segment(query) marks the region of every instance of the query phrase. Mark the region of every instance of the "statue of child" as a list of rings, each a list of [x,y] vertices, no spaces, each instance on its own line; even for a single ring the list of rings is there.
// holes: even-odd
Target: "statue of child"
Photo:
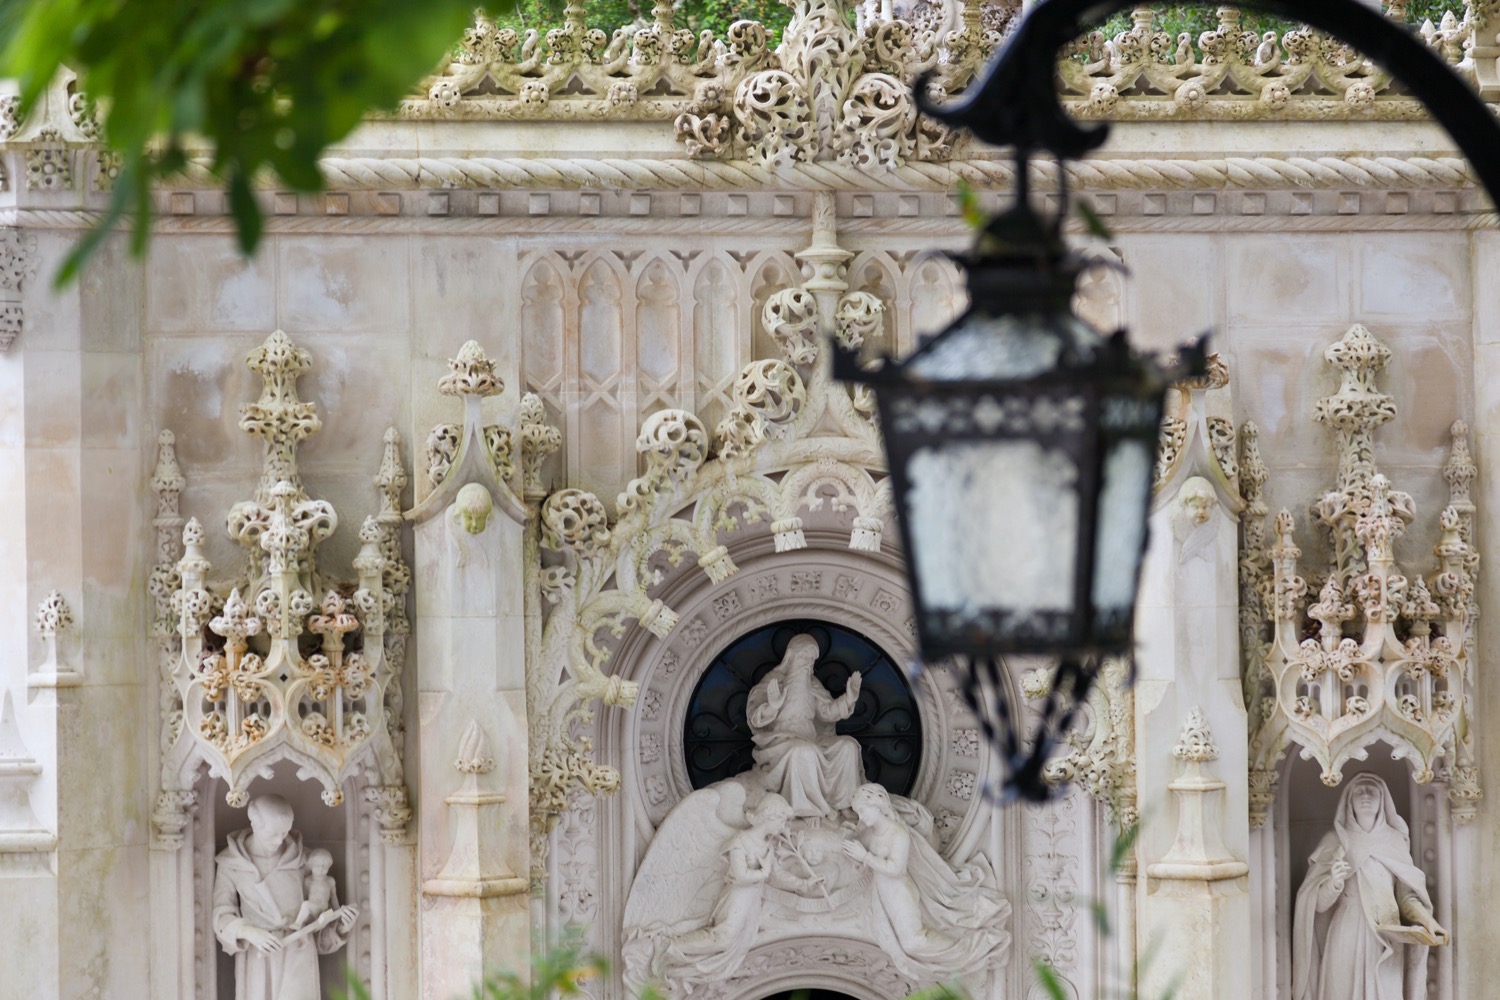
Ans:
[[[334,881],[329,874],[332,863],[332,855],[325,849],[313,849],[307,853],[308,874],[304,878],[304,892],[305,898],[292,924],[292,928],[302,928],[311,920],[334,908]]]

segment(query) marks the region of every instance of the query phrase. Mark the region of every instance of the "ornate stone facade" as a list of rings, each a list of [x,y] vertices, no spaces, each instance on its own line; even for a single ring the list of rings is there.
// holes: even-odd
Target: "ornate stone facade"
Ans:
[[[693,693],[714,658],[746,635],[785,620],[821,620],[858,633],[900,666],[914,651],[908,595],[870,398],[828,378],[827,342],[903,353],[964,310],[962,273],[944,256],[967,242],[956,187],[997,209],[1013,180],[1008,160],[924,121],[903,88],[920,72],[958,96],[1002,35],[1012,5],[864,4],[801,0],[779,49],[752,23],[715,38],[686,32],[662,2],[636,28],[606,34],[574,3],[560,26],[528,36],[481,20],[421,92],[332,152],[320,195],[263,190],[268,236],[256,261],[236,258],[222,194],[198,164],[161,190],[151,258],[136,264],[111,240],[77,286],[53,292],[47,278],[106,201],[114,167],[72,81],[62,78],[33,120],[4,122],[0,330],[26,328],[0,359],[3,547],[18,567],[0,588],[0,626],[15,653],[0,678],[0,938],[34,943],[6,976],[24,996],[216,997],[232,970],[213,937],[212,869],[249,796],[282,794],[358,915],[342,954],[378,999],[464,995],[484,969],[524,963],[533,941],[578,924],[615,970],[583,985],[593,1000],[625,1000],[630,900],[673,810],[694,794],[684,758]],[[1094,245],[1077,307],[1088,320],[1163,347],[1212,326],[1220,365],[1173,396],[1163,431],[1135,662],[1112,663],[1048,774],[1078,786],[1052,808],[995,808],[993,761],[948,666],[934,663],[908,682],[922,726],[910,826],[954,874],[987,866],[1009,909],[1003,960],[969,970],[976,998],[1039,996],[1031,961],[1045,959],[1075,997],[1115,980],[1196,997],[1291,997],[1294,903],[1344,788],[1367,772],[1384,781],[1448,943],[1429,949],[1430,998],[1479,996],[1500,968],[1479,942],[1496,880],[1481,850],[1496,760],[1480,611],[1492,598],[1480,558],[1498,530],[1481,471],[1495,466],[1499,238],[1468,166],[1374,65],[1306,31],[1249,39],[1231,10],[1201,39],[1167,38],[1144,8],[1116,37],[1084,36],[1058,69],[1070,111],[1117,121],[1112,146],[1064,174],[1114,233]],[[933,979],[873,923],[808,918],[792,892],[736,963],[700,961],[693,994],[743,1000],[802,986],[892,1000]],[[1474,2],[1420,32],[1487,97],[1500,97],[1493,4]],[[1044,694],[1038,662],[1014,660],[1002,678],[1017,705]],[[1039,166],[1033,187],[1051,206],[1059,175]],[[754,827],[736,815],[707,855]]]

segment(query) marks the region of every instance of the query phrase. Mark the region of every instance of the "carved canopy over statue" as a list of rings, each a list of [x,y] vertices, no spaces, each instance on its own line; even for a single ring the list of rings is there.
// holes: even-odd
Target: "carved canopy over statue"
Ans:
[[[1407,824],[1399,815],[1384,780],[1368,772],[1351,780],[1340,798],[1333,825],[1311,857],[1307,876],[1297,894],[1294,917],[1293,1000],[1425,1000],[1428,947],[1447,944],[1449,935],[1435,921],[1423,871],[1412,862]]]
[[[820,647],[810,634],[791,639],[780,663],[751,690],[746,710],[755,744],[753,769],[690,794],[666,817],[648,849],[626,904],[624,953],[627,983],[635,989],[656,981],[678,994],[733,975],[756,944],[809,933],[862,939],[878,945],[904,975],[926,983],[974,974],[1003,964],[1007,957],[1009,908],[983,855],[956,866],[937,851],[932,815],[922,805],[865,782],[858,742],[834,732],[835,724],[852,712],[860,690],[860,674],[852,675],[844,695],[834,698],[813,675]]]

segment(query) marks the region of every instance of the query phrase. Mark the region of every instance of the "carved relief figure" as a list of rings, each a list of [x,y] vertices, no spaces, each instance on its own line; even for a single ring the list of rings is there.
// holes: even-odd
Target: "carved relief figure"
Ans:
[[[831,816],[848,807],[854,791],[864,780],[859,744],[851,737],[835,735],[834,726],[853,712],[861,687],[861,674],[851,673],[844,695],[834,699],[812,673],[819,654],[818,640],[808,634],[791,638],[781,662],[750,691],[746,711],[754,742],[755,772],[768,790],[777,792],[791,804],[796,817]]]
[[[1009,941],[1004,925],[1010,906],[992,887],[993,879],[981,864],[954,870],[925,839],[915,835],[898,816],[884,787],[873,783],[860,786],[851,803],[860,823],[857,832],[843,844],[845,854],[872,872],[871,889],[874,938],[904,973],[919,978],[948,975],[954,970],[980,967],[1002,960]]]
[[[792,638],[780,663],[752,689],[746,704],[755,745],[753,769],[688,794],[662,821],[643,858],[625,907],[623,953],[626,985],[637,992],[651,981],[665,983],[671,996],[684,996],[700,985],[728,979],[741,969],[758,943],[811,934],[870,942],[881,948],[904,976],[928,982],[967,976],[1003,964],[1007,957],[1009,908],[984,857],[955,865],[938,853],[932,814],[921,804],[865,783],[858,742],[834,734],[834,724],[851,713],[861,685],[855,672],[844,695],[836,699],[813,677],[819,641],[807,634]]]
[[[1216,493],[1209,481],[1199,476],[1193,476],[1184,483],[1178,495],[1177,506],[1172,515],[1173,536],[1180,545],[1178,561],[1183,564],[1196,557],[1211,555],[1216,533],[1211,524],[1213,514],[1218,502]]]
[[[1425,1000],[1427,948],[1446,944],[1449,937],[1433,916],[1423,871],[1412,862],[1407,825],[1397,812],[1385,781],[1369,773],[1356,776],[1343,791],[1336,811],[1333,830],[1326,834],[1311,857],[1307,876],[1297,895],[1294,916],[1293,1000]]]
[[[217,857],[213,904],[213,927],[226,952],[235,956],[235,1000],[321,1000],[317,955],[331,953],[344,946],[359,913],[354,906],[338,906],[332,880],[326,873],[332,857],[325,852],[304,852],[300,834],[292,830],[293,814],[290,806],[281,796],[267,795],[252,800],[248,808],[250,829],[231,833],[226,847]],[[326,896],[326,904],[316,916],[303,911],[308,902],[316,906]],[[313,862],[312,855],[320,853],[328,860]]]
[[[749,828],[731,837],[721,856],[727,867],[727,878],[705,926],[663,940],[651,970],[657,975],[670,979],[680,978],[682,971],[690,968],[694,979],[711,980],[735,971],[754,942],[760,921],[764,891],[777,865],[777,841],[785,836],[787,824],[793,815],[791,807],[780,795],[769,793],[748,813]],[[797,879],[796,885],[809,885],[812,879]]]

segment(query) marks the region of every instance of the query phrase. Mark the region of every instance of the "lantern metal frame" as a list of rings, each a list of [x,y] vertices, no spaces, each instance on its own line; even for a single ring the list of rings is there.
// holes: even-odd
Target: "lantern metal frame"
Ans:
[[[1066,114],[1055,84],[1056,62],[1062,47],[1108,16],[1137,6],[1136,0],[1044,0],[1028,11],[978,83],[954,104],[937,105],[928,100],[927,76],[913,84],[921,112],[948,124],[966,128],[982,142],[1015,148],[1016,194],[1014,205],[983,230],[973,256],[953,258],[973,276],[988,268],[1002,278],[984,291],[1009,305],[1001,312],[1065,312],[1081,264],[1064,246],[1061,227],[1068,210],[1064,164],[1102,146],[1109,134],[1108,123],[1081,123]],[[1070,728],[1098,675],[1103,655],[1129,655],[1133,614],[1116,631],[1090,635],[1086,619],[1093,612],[1083,585],[1092,562],[1103,447],[1081,461],[1079,545],[1072,627],[1029,641],[987,642],[981,631],[970,637],[937,634],[926,624],[904,500],[910,488],[905,466],[918,442],[893,443],[887,434],[887,451],[913,596],[918,602],[919,647],[924,661],[954,656],[965,661],[963,692],[989,744],[1006,763],[1003,798],[1044,801],[1056,791],[1043,772],[1059,737]],[[1500,122],[1478,95],[1414,34],[1358,0],[1246,0],[1234,6],[1293,19],[1337,36],[1400,80],[1454,140],[1492,200],[1500,205]],[[984,398],[987,385],[979,380],[934,382],[912,377],[908,367],[963,325],[963,317],[901,361],[865,365],[854,351],[833,344],[835,378],[874,387],[883,427],[904,417],[892,408],[892,389],[910,398]],[[1065,360],[1056,377],[1087,387],[1093,398],[1109,384],[1133,381],[1143,392],[1154,380],[1164,395],[1169,379],[1199,372],[1204,360],[1202,343],[1180,355],[1177,371],[1153,367],[1130,353],[1123,329],[1107,339],[1092,361]],[[1030,740],[1022,738],[1024,723],[1008,696],[1000,655],[1014,652],[1053,654],[1059,659]],[[1060,207],[1053,219],[1043,219],[1030,204],[1031,160],[1039,150],[1058,160]],[[988,392],[1046,392],[1051,378],[1041,378],[1022,388],[1017,382],[989,383]],[[933,426],[927,442],[961,440],[966,431],[962,419],[957,426]],[[1189,6],[1218,7],[1218,0],[1189,0]],[[1161,411],[1149,425],[1152,444]],[[1045,444],[1044,433],[1027,436]]]

